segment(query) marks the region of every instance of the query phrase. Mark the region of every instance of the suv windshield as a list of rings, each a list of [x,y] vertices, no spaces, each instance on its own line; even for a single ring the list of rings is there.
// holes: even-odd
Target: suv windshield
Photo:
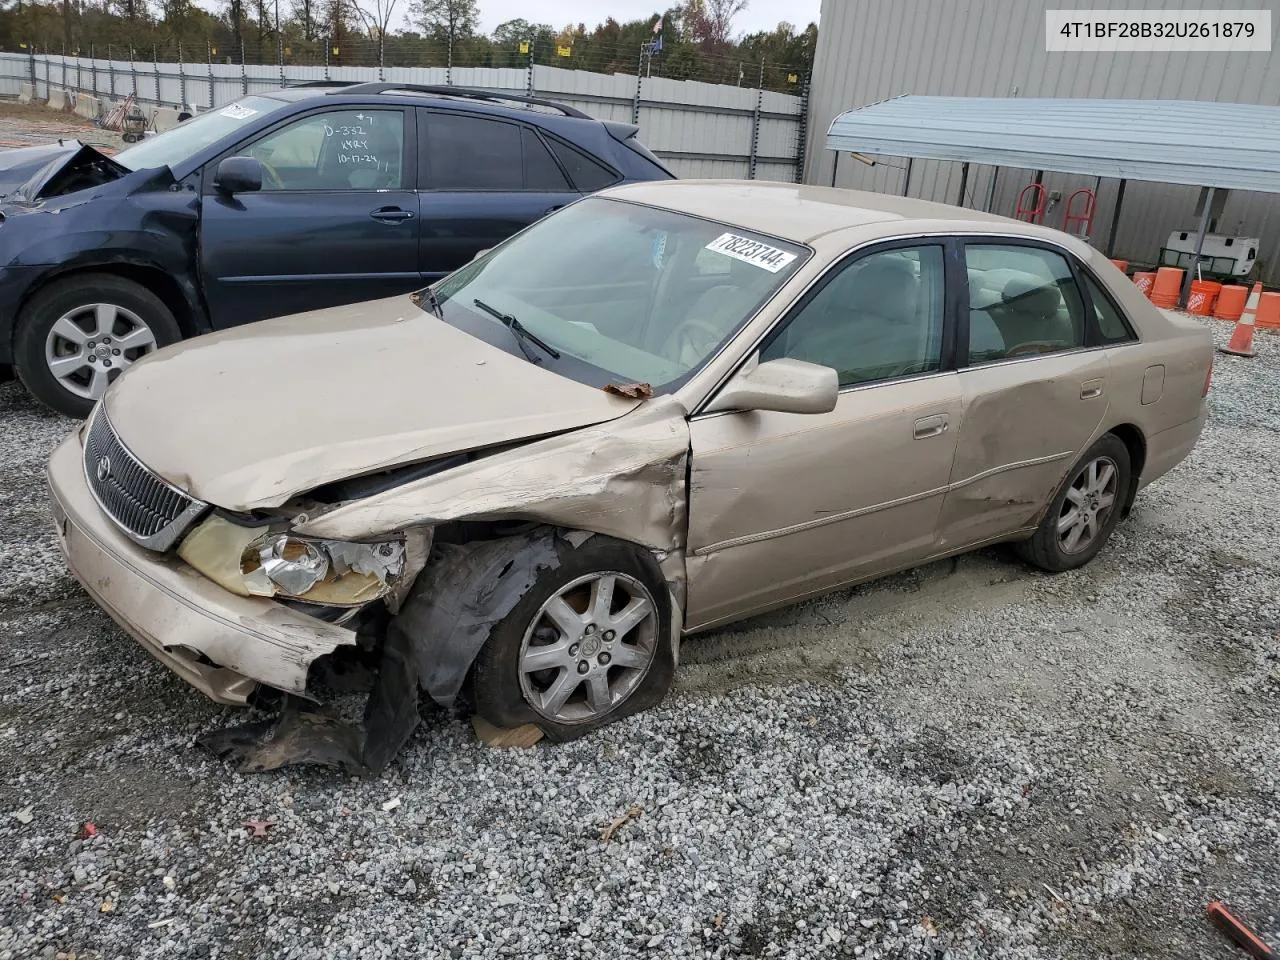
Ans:
[[[198,115],[163,133],[146,139],[116,155],[113,159],[132,170],[149,169],[176,165],[225,136],[285,106],[286,101],[260,96],[247,96],[227,106]]]
[[[809,254],[802,246],[739,228],[665,210],[612,199],[586,198],[543,220],[488,255],[456,271],[434,287],[441,318],[512,352],[520,352],[524,336],[510,331],[510,320],[551,349],[524,353],[532,361],[591,385],[647,383],[657,392],[675,389],[707,360],[794,274]]]

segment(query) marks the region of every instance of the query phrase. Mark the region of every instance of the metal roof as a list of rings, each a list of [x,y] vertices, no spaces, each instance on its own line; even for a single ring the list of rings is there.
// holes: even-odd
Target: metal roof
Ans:
[[[1280,192],[1280,107],[1199,101],[940,97],[911,95],[878,102],[840,114],[831,124],[826,141],[826,149],[869,154],[947,160],[1137,180]]]

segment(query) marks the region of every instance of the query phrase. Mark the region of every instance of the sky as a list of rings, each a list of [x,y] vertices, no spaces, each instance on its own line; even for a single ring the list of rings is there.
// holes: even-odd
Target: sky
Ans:
[[[537,23],[547,23],[558,29],[570,23],[585,23],[588,29],[610,16],[622,21],[645,17],[675,4],[673,0],[479,0],[482,30],[487,34],[502,22],[518,17]],[[735,33],[748,33],[773,29],[781,19],[796,24],[798,29],[818,20],[820,0],[789,0],[785,4],[774,0],[750,0],[748,8],[734,20]]]

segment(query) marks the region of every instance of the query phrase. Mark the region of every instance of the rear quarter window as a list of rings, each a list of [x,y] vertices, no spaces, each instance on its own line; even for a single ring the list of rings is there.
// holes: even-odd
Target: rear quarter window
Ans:
[[[1100,335],[1104,343],[1121,343],[1137,339],[1123,313],[1098,281],[1083,270],[1084,283],[1090,299]]]
[[[582,151],[554,138],[548,138],[551,148],[571,179],[576,189],[584,193],[592,193],[617,183],[621,178],[616,172]]]

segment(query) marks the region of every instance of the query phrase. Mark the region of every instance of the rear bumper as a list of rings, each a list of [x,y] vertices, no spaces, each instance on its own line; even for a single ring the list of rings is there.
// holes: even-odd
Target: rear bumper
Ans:
[[[80,429],[65,439],[54,452],[46,469],[60,545],[71,571],[97,603],[143,647],[187,682],[220,704],[244,705],[259,683],[287,692],[304,693],[310,663],[342,646],[355,644],[354,632],[294,612],[267,599],[239,597],[222,589],[171,554],[157,554],[137,546],[112,524],[95,502],[83,474]]]

